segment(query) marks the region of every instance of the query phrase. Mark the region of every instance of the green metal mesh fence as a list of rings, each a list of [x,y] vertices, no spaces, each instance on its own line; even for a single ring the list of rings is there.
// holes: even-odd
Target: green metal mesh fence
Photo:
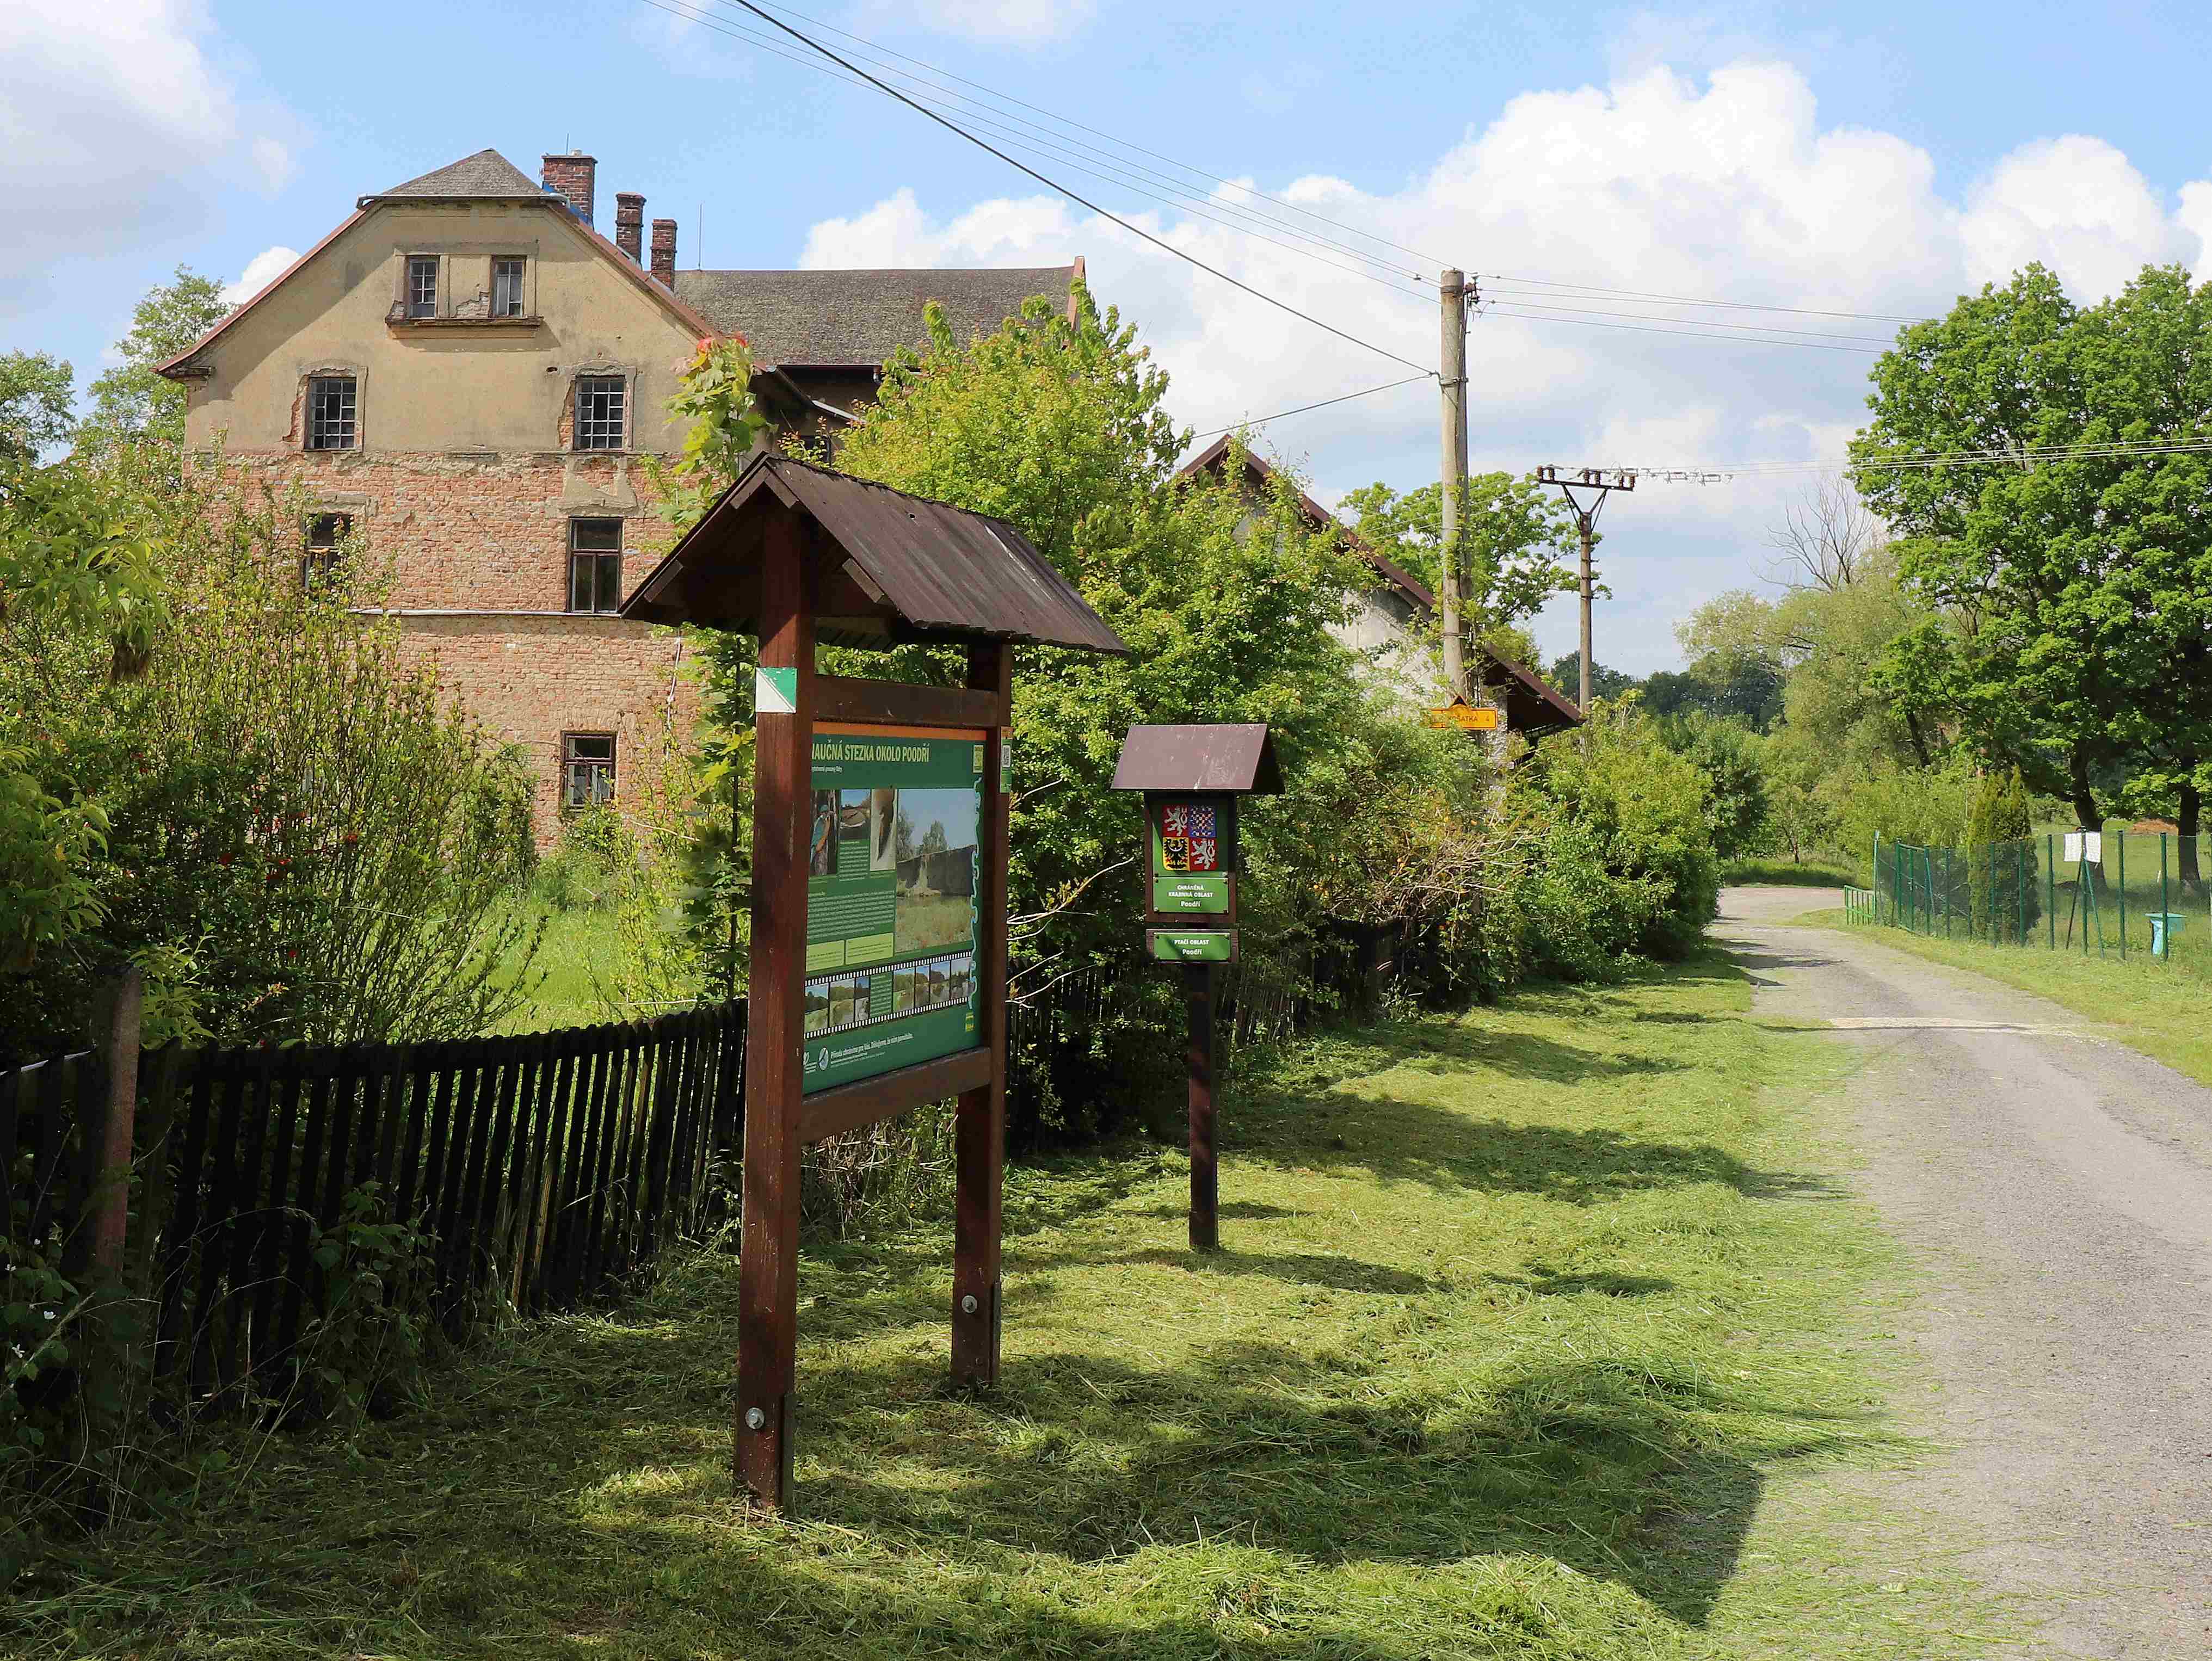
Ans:
[[[2098,832],[2055,831],[2033,838],[1953,849],[1876,840],[1870,889],[1846,892],[1849,921],[1899,927],[1923,935],[2179,964],[2212,975],[2212,893],[2205,882],[2199,839],[2162,831],[2131,829]]]

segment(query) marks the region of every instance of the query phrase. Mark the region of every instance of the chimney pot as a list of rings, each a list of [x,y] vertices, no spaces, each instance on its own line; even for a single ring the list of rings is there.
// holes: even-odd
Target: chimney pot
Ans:
[[[578,151],[561,155],[549,154],[543,155],[541,179],[544,186],[565,199],[576,216],[586,225],[593,224],[596,159]]]
[[[640,193],[618,191],[616,195],[616,240],[618,246],[636,264],[644,264],[643,233],[643,214],[645,197]]]
[[[675,287],[677,222],[673,218],[657,218],[652,221],[651,241],[651,274],[672,293]]]

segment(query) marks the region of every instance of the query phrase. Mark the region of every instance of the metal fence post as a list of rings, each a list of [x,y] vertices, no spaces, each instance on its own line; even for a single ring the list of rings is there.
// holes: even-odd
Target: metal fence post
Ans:
[[[2057,949],[2055,911],[2056,882],[2055,862],[2055,838],[2053,834],[2047,832],[2045,840],[2046,910],[2049,946],[2054,952]]]
[[[2123,830],[2118,835],[2118,902],[2119,957],[2124,963],[2127,959],[2127,882],[2125,858],[2126,833]]]
[[[2167,846],[2167,834],[2161,830],[2159,834],[2160,861],[2160,931],[2162,959],[2170,962],[2172,946],[2171,913],[2169,904]]]

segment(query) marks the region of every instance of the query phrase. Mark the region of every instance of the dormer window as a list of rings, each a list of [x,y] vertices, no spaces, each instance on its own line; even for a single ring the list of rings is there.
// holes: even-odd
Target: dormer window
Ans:
[[[433,318],[438,316],[438,281],[440,260],[436,256],[409,256],[407,264],[405,305],[407,316],[411,318]]]

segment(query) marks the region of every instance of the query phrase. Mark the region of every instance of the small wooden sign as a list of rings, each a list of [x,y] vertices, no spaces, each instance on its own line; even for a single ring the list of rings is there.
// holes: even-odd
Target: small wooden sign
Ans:
[[[1147,949],[1155,961],[1200,964],[1234,962],[1237,959],[1237,931],[1233,930],[1187,931],[1147,930]]]
[[[1469,731],[1489,731],[1499,730],[1502,712],[1496,707],[1455,702],[1447,706],[1430,709],[1425,712],[1425,724],[1434,729],[1455,729]]]

